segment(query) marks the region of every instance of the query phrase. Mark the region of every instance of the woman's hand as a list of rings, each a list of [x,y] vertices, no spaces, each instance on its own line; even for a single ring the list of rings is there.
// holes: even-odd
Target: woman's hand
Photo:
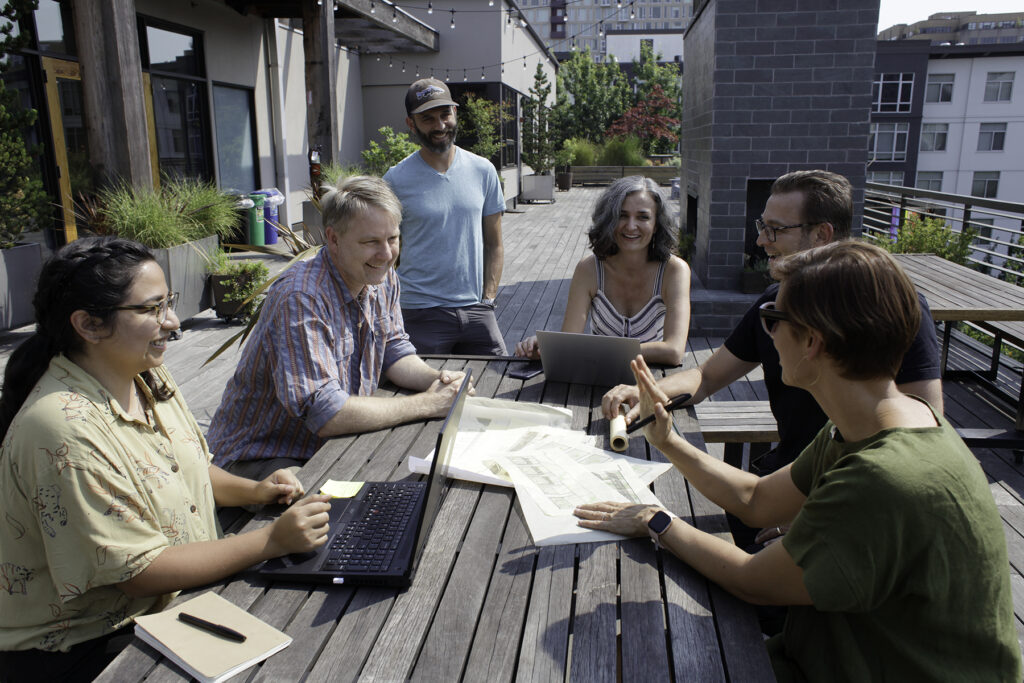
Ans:
[[[535,360],[540,358],[539,344],[536,336],[532,336],[518,342],[514,350],[514,356],[530,358]]]
[[[290,469],[279,469],[263,480],[255,484],[253,503],[262,504],[276,503],[281,504],[290,504],[304,495],[305,491],[302,485]]]
[[[578,526],[591,529],[596,529],[628,536],[644,536],[648,534],[647,522],[662,508],[647,505],[616,502],[602,502],[582,505],[574,509],[573,514],[579,518]]]
[[[318,494],[300,500],[284,512],[278,519],[273,522],[270,534],[270,544],[275,556],[310,551],[326,543],[329,529],[330,496]]]
[[[602,398],[602,412],[605,418],[610,420],[619,414],[621,408],[626,410],[626,420],[628,424],[639,417],[639,411],[638,407],[639,393],[636,385],[630,385],[620,384],[609,390]]]
[[[648,442],[660,450],[667,444],[672,434],[672,422],[669,414],[663,407],[669,402],[669,398],[658,386],[656,380],[641,356],[637,356],[635,360],[631,361],[631,368],[636,379],[639,392],[639,415],[655,414],[655,420],[644,428],[644,434]]]

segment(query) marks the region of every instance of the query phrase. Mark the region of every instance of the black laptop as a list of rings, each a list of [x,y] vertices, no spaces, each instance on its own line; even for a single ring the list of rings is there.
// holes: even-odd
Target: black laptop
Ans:
[[[314,553],[288,555],[267,561],[259,570],[260,574],[276,578],[306,582],[353,585],[409,586],[441,502],[442,480],[452,453],[459,422],[470,384],[471,370],[467,369],[465,377],[437,438],[431,469],[425,481],[411,482],[365,482],[357,495],[347,499],[335,499],[331,501],[329,542]]]

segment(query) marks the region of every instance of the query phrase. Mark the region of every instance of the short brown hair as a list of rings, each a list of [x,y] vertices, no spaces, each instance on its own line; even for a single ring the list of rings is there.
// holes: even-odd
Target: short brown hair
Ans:
[[[401,204],[388,184],[377,176],[350,176],[338,180],[335,186],[326,186],[327,190],[320,200],[322,219],[324,227],[332,227],[337,235],[343,231],[349,221],[372,207],[382,209],[392,217],[396,224],[400,224],[402,217]]]
[[[802,222],[811,224],[830,223],[833,227],[833,241],[846,239],[850,237],[853,212],[852,186],[844,176],[828,171],[817,169],[790,172],[778,178],[771,187],[771,194],[782,194],[799,191],[804,197]]]
[[[858,240],[844,240],[797,253],[774,262],[771,275],[782,282],[777,306],[790,316],[796,324],[816,330],[823,335],[825,350],[840,366],[842,376],[848,379],[861,380],[885,377],[894,378],[921,325],[921,310],[916,292],[908,276],[890,254],[875,246]]]

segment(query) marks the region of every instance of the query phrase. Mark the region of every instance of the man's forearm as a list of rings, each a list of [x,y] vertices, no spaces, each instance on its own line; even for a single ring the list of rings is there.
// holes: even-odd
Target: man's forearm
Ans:
[[[436,402],[428,393],[421,393],[409,396],[384,397],[366,396],[353,396],[348,398],[343,406],[318,432],[318,436],[325,438],[338,435],[368,432],[408,422],[429,418],[436,412]]]
[[[484,299],[492,299],[496,298],[503,269],[503,244],[499,242],[496,244],[485,245],[484,266],[484,282],[483,295]]]

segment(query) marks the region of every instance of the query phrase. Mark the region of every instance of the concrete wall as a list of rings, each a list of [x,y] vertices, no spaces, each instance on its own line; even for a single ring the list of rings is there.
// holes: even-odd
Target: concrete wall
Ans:
[[[689,232],[696,231],[695,273],[709,289],[737,288],[743,264],[744,242],[754,229],[747,211],[747,189],[751,181],[768,181],[794,169],[825,168],[846,175],[855,186],[855,226],[859,228],[862,207],[878,0],[778,0],[759,2],[754,12],[746,0],[710,0],[699,8],[685,38],[682,216],[688,216],[690,202],[697,199],[697,226],[687,225]]]
[[[639,32],[619,33],[608,31],[606,37],[605,55],[612,55],[620,62],[634,62],[639,61],[641,50],[641,39],[653,39],[654,55],[661,55],[661,61],[675,61],[676,57],[682,60],[683,50],[683,36],[682,31],[671,33],[643,33]]]

